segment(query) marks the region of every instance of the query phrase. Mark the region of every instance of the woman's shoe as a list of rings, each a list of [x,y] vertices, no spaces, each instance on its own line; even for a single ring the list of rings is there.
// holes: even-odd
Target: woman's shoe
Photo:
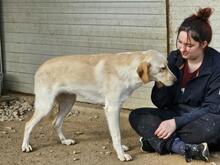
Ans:
[[[205,161],[209,161],[209,156],[210,156],[208,147],[207,143],[203,143],[199,144],[186,144],[185,149],[185,160],[188,162],[192,161],[192,159],[202,160]]]
[[[147,152],[155,152],[155,151],[152,146],[151,146],[147,140],[142,137],[139,139],[140,143],[140,147],[142,151]]]

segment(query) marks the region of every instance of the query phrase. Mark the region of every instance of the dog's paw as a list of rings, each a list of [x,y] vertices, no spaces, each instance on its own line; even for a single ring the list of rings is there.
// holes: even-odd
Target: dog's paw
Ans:
[[[131,155],[127,154],[122,154],[124,155],[118,155],[119,160],[122,161],[131,161],[132,159]]]
[[[26,146],[22,146],[22,151],[25,152],[31,152],[32,151],[32,147],[29,145],[24,145]]]
[[[70,139],[65,139],[61,141],[61,143],[67,145],[71,145],[76,143],[74,140]]]
[[[125,151],[129,151],[129,147],[125,145],[122,145],[122,149]]]

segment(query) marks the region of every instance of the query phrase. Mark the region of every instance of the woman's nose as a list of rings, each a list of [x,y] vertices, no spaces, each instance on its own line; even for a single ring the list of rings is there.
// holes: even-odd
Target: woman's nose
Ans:
[[[181,52],[185,52],[186,50],[186,46],[185,45],[181,45],[180,50]]]

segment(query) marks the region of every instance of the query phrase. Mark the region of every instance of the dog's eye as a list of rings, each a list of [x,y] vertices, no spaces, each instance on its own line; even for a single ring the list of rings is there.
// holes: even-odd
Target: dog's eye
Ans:
[[[166,70],[166,67],[161,67],[160,70],[162,72]]]

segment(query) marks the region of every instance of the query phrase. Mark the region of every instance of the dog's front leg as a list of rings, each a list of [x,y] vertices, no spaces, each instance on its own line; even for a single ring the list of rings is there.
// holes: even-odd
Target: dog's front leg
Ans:
[[[119,113],[120,115],[120,108],[119,106],[107,105],[106,105],[104,109],[105,109],[106,118],[107,118],[108,125],[110,132],[113,144],[113,146],[117,153],[119,160],[123,161],[127,161],[132,160],[132,157],[124,152],[124,149],[126,149],[126,147],[122,146],[121,141],[121,137],[119,125],[120,118]]]

